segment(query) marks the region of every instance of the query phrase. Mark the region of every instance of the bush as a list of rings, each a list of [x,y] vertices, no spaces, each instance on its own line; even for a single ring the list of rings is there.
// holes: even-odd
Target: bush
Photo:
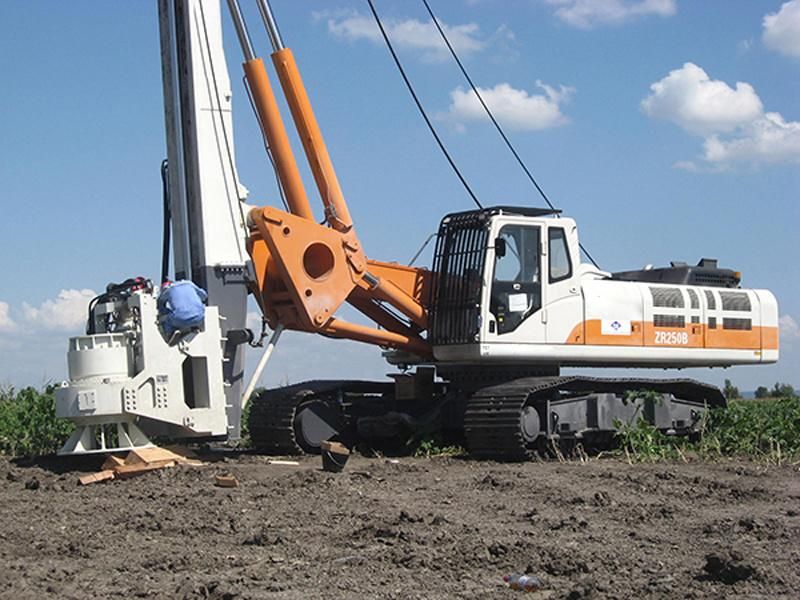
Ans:
[[[414,452],[414,456],[429,458],[437,456],[444,456],[453,457],[462,456],[467,453],[462,447],[454,445],[448,445],[443,442],[439,436],[427,436],[419,441]]]
[[[755,401],[738,400],[729,402],[728,406],[709,410],[704,414],[701,430],[702,434],[698,442],[692,444],[688,439],[666,436],[640,416],[631,424],[615,422],[618,429],[617,438],[621,448],[630,461],[653,461],[683,457],[687,451],[707,457],[732,456],[745,456],[777,463],[800,457],[800,399],[796,395],[782,398],[773,398]]]
[[[781,398],[767,399],[756,401],[733,401],[725,408],[714,409],[708,412],[701,447],[702,451],[725,455],[744,455],[759,457],[775,458],[800,456],[800,398],[792,396]]]
[[[615,425],[618,430],[616,435],[620,447],[630,462],[648,462],[667,459],[676,460],[681,454],[681,448],[686,445],[685,440],[666,435],[649,423],[643,417],[638,416],[634,423],[626,423],[616,420]]]
[[[0,452],[17,456],[33,456],[52,453],[58,450],[72,432],[73,426],[69,421],[55,417],[55,399],[52,387],[47,387],[42,393],[31,387],[27,387],[17,392],[12,389],[0,391]]]

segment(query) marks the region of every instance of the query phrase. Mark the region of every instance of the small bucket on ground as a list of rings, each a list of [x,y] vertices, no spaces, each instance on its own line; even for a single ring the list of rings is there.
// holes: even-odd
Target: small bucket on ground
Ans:
[[[324,441],[320,444],[322,459],[322,464],[323,470],[330,472],[341,472],[344,468],[350,455],[349,449],[339,442],[331,441]]]

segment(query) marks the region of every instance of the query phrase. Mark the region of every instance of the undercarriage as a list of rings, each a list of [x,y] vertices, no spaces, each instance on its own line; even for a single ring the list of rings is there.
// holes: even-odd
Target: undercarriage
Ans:
[[[505,461],[527,460],[554,447],[580,444],[591,452],[612,447],[620,424],[634,424],[640,417],[666,435],[691,436],[698,433],[704,410],[726,404],[719,388],[689,379],[603,378],[549,374],[498,380],[495,372],[481,378],[479,370],[471,370],[469,375],[434,383],[431,372],[423,369],[421,374],[397,376],[395,383],[359,381],[312,381],[266,391],[252,399],[249,420],[250,438],[258,451],[271,454],[317,453],[321,442],[333,439],[351,446],[361,445],[385,452],[405,452],[426,436],[436,435],[444,440],[463,444],[472,457]]]

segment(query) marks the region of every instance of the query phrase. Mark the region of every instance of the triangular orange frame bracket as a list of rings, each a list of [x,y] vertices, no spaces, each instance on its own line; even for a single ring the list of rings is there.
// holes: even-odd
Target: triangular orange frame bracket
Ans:
[[[296,308],[299,323],[286,326],[315,332],[324,326],[360,281],[366,267],[366,260],[354,232],[342,233],[309,220],[272,207],[263,207],[251,211],[251,218],[266,244]]]

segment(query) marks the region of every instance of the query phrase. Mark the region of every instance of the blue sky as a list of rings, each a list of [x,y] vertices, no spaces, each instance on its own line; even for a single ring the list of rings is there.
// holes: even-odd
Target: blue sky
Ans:
[[[550,198],[579,222],[582,240],[603,268],[611,271],[711,256],[742,272],[744,286],[771,289],[780,301],[782,360],[775,366],[693,371],[689,374],[717,384],[728,377],[745,390],[780,380],[800,386],[800,293],[797,226],[800,222],[800,1],[574,0],[430,0],[472,74]],[[165,155],[156,3],[34,2],[8,0],[0,4],[0,71],[3,77],[0,126],[0,382],[19,386],[64,378],[66,337],[80,333],[85,303],[91,292],[131,275],[158,277],[161,229],[159,163]],[[447,212],[469,208],[471,203],[430,138],[370,20],[365,1],[273,0],[285,41],[295,52],[366,252],[377,259],[407,261]],[[477,112],[455,65],[444,55],[420,2],[375,1],[419,93],[451,151],[484,204],[541,204],[489,125]],[[263,380],[269,385],[320,377],[373,377],[390,371],[374,348],[290,333],[283,339]],[[240,52],[226,15],[224,38],[234,91],[236,162],[252,203],[277,203],[276,188],[241,82]],[[267,41],[251,1],[241,0],[256,44],[265,56]]]

